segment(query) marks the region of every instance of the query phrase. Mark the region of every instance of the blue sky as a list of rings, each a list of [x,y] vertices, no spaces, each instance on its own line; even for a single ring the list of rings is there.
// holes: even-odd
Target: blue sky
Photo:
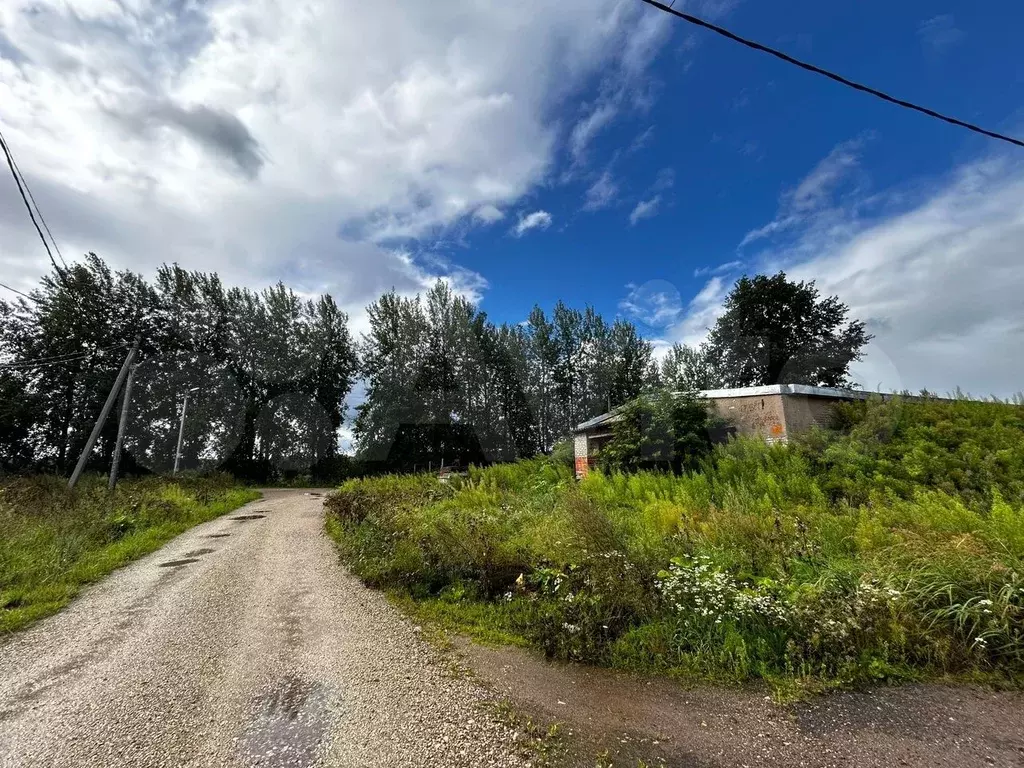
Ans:
[[[614,314],[627,284],[665,279],[685,296],[696,294],[706,282],[693,271],[738,260],[754,267],[758,248],[738,248],[745,235],[773,219],[782,193],[796,184],[838,144],[861,140],[854,182],[876,190],[930,183],[964,162],[998,148],[988,140],[876,100],[679,23],[651,68],[657,98],[650,110],[631,113],[594,139],[586,163],[572,182],[539,188],[524,207],[551,212],[554,225],[523,239],[509,238],[502,228],[474,237],[465,252],[451,251],[461,263],[484,274],[493,287],[483,305],[497,317],[511,321],[524,314],[523,296],[533,296],[544,307],[561,298],[572,304],[588,302]],[[771,3],[740,3],[723,21],[737,31],[864,82],[952,114],[1011,132],[1020,125],[1020,106],[1024,104],[1024,70],[1012,29],[1024,26],[1024,7],[1006,3],[954,8],[928,2],[788,3],[782,16]],[[613,159],[647,133],[643,148],[619,159],[610,169],[619,194],[600,212],[582,212],[587,190]],[[629,217],[636,204],[659,195],[651,190],[665,168],[674,173],[675,185],[661,192],[658,213],[630,227]]]
[[[453,0],[428,4],[342,0],[221,0],[203,5],[186,0],[12,0],[0,9],[0,123],[66,254],[95,250],[117,265],[150,274],[162,260],[221,272],[228,281],[259,287],[281,279],[303,292],[331,291],[363,330],[366,304],[390,287],[410,295],[441,278],[477,300],[495,321],[519,322],[534,304],[592,304],[606,316],[625,315],[662,349],[674,341],[698,343],[737,275],[782,268],[841,296],[878,336],[857,375],[865,387],[953,389],[1004,395],[1023,389],[1024,152],[884,103],[682,23],[633,0],[532,0],[502,5]],[[891,93],[1010,134],[1024,134],[1024,62],[1018,54],[1024,7],[1007,1],[982,4],[756,2],[752,0],[697,0],[676,4],[745,35]],[[45,257],[9,185],[0,185],[0,269],[5,281],[29,288],[45,268]]]

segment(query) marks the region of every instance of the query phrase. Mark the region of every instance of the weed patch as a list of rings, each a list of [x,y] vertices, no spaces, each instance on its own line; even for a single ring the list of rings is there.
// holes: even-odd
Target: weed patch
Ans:
[[[816,687],[930,676],[966,676],[1017,683],[1024,675],[1024,419],[1019,405],[928,401],[859,403],[841,410],[842,431],[815,433],[787,447],[740,439],[714,449],[692,472],[593,473],[578,484],[563,463],[542,459],[478,469],[445,485],[428,476],[395,476],[349,481],[327,499],[327,527],[349,567],[369,584],[395,591],[422,616],[494,641],[511,640],[541,647],[552,657],[681,676]]]

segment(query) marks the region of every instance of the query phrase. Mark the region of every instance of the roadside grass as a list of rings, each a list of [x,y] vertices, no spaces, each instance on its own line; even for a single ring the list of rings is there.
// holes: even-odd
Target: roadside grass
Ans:
[[[0,480],[0,636],[22,628],[63,608],[77,595],[82,586],[97,581],[110,572],[154,550],[191,527],[224,514],[259,497],[259,492],[237,487],[228,475],[172,481],[160,478],[129,479],[121,482],[113,495],[107,493],[105,477],[85,476],[73,492],[67,491],[64,480],[53,476]]]
[[[1019,685],[1024,678],[1024,407],[995,402],[861,403],[842,410],[839,433],[819,432],[786,447],[742,439],[717,448],[696,470],[682,475],[594,473],[577,484],[567,463],[544,458],[481,469],[445,485],[426,475],[381,477],[347,482],[326,501],[328,530],[351,569],[369,585],[395,593],[412,613],[488,642],[530,644],[550,656],[681,678],[727,682],[766,681],[779,695],[870,682],[949,678]]]

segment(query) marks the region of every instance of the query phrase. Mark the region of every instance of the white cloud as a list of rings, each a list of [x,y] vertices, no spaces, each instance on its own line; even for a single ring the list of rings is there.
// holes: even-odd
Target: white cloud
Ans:
[[[655,127],[652,125],[636,136],[627,150],[627,154],[633,154],[642,150],[649,146],[652,142],[655,134]]]
[[[600,83],[585,118],[601,113],[576,139],[581,152],[609,114],[633,108],[631,94],[644,91],[650,61],[668,32],[657,12],[623,0],[535,0],[499,6],[456,0],[426,4],[358,3],[353,0],[223,0],[213,5],[165,0],[10,0],[0,6],[0,107],[6,135],[66,255],[95,250],[117,267],[149,272],[162,261],[176,261],[189,268],[217,269],[228,282],[259,286],[281,279],[304,291],[332,290],[345,308],[356,314],[382,290],[416,291],[440,276],[470,292],[479,290],[483,279],[453,265],[441,269],[407,243],[491,223],[550,177],[568,130],[564,116],[593,83]],[[45,269],[45,256],[9,185],[0,185],[0,269],[7,281],[26,287]]]
[[[651,188],[651,192],[661,192],[672,188],[675,183],[675,170],[669,166],[660,170],[654,183]]]
[[[661,196],[657,195],[650,199],[642,201],[637,204],[631,213],[629,219],[631,226],[635,225],[640,221],[644,219],[653,217],[657,214],[661,201]]]
[[[605,170],[587,190],[583,207],[584,211],[596,211],[607,207],[612,204],[618,192],[618,187],[613,178],[610,171]]]
[[[953,16],[948,14],[935,16],[920,23],[917,32],[923,46],[931,53],[940,54],[960,43],[965,36],[964,32],[956,27]]]
[[[741,248],[761,239],[775,235],[797,227],[832,204],[834,194],[850,177],[859,166],[859,154],[864,144],[865,139],[855,139],[838,145],[822,160],[793,188],[785,192],[780,199],[779,211],[773,221],[747,233],[740,244]]]
[[[547,229],[551,224],[553,220],[551,214],[543,210],[539,210],[520,217],[518,222],[512,230],[512,234],[516,237],[521,237],[532,229]]]
[[[961,167],[945,179],[933,181],[926,192],[897,189],[876,197],[871,205],[861,197],[807,216],[760,256],[760,272],[785,269],[792,279],[814,279],[823,295],[836,295],[850,307],[852,316],[866,321],[876,338],[866,347],[866,361],[853,367],[854,379],[867,388],[951,391],[958,386],[974,394],[1008,396],[1022,389],[1024,378],[1024,302],[1024,261],[1020,256],[1024,235],[1024,164],[1004,158],[984,159]],[[691,304],[686,316],[670,335],[674,340],[700,341],[700,330],[716,317],[727,288],[715,277]]]
[[[475,219],[483,223],[488,224],[494,223],[503,219],[505,215],[502,211],[495,206],[490,204],[486,204],[477,209],[473,215]]]
[[[598,96],[582,110],[582,115],[572,129],[569,141],[570,153],[575,164],[584,164],[590,143],[621,113],[633,109],[645,110],[651,105],[653,81],[648,74],[649,65],[670,35],[673,26],[672,19],[665,14],[655,11],[641,13],[635,21],[633,32],[624,42],[615,59],[615,64],[602,79]],[[626,14],[628,5],[623,4],[618,7],[622,14]]]
[[[677,323],[684,309],[679,292],[673,284],[663,280],[652,280],[640,285],[630,284],[626,286],[629,292],[619,303],[619,309],[632,320],[643,324],[653,329],[662,330]]]
[[[605,127],[611,123],[618,113],[618,106],[610,101],[597,103],[574,127],[570,137],[570,147],[573,157],[577,160],[581,160],[588,146],[595,136]]]
[[[719,275],[734,271],[744,266],[743,260],[734,260],[712,267],[705,267],[694,269],[694,277],[699,277],[707,275]]]

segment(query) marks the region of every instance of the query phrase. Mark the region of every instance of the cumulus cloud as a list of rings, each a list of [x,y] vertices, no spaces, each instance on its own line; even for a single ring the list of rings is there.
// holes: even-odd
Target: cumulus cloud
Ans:
[[[619,0],[528,1],[499,7],[463,0],[406,5],[335,0],[229,0],[208,4],[145,0],[12,0],[0,6],[0,107],[6,135],[66,255],[95,250],[117,266],[148,272],[165,260],[191,268],[216,269],[229,281],[258,287],[282,278],[302,291],[330,290],[355,315],[382,290],[414,292],[440,277],[467,291],[481,291],[481,276],[427,259],[422,243],[490,224],[549,178],[572,134],[581,152],[613,116],[634,108],[632,93],[643,92],[651,59],[669,33],[656,11]],[[45,258],[8,185],[0,185],[0,272],[22,287],[45,269]],[[576,132],[570,114],[590,125]]]
[[[521,237],[531,230],[538,229],[546,229],[551,225],[553,218],[549,212],[543,210],[539,210],[525,215],[521,215],[517,223],[512,230],[512,234],[516,237]]]
[[[898,189],[821,208],[772,240],[758,258],[760,271],[786,270],[792,279],[815,279],[822,294],[837,295],[850,306],[852,316],[865,320],[876,338],[868,345],[864,362],[853,367],[854,379],[868,388],[951,391],[958,386],[974,394],[1008,396],[1020,390],[1024,379],[1024,306],[1019,299],[1024,289],[1024,262],[1020,257],[1020,245],[1024,240],[1024,163],[996,156],[963,165],[942,179],[933,180],[927,189]],[[728,288],[717,278],[708,283],[670,336],[675,339],[699,342],[702,332],[716,316]]]
[[[482,206],[475,211],[473,215],[476,220],[486,224],[494,223],[505,218],[505,214],[494,205],[488,204]]]
[[[630,225],[634,227],[639,221],[656,216],[661,203],[661,196],[657,195],[652,198],[647,200],[641,201],[635,206],[629,217]]]

